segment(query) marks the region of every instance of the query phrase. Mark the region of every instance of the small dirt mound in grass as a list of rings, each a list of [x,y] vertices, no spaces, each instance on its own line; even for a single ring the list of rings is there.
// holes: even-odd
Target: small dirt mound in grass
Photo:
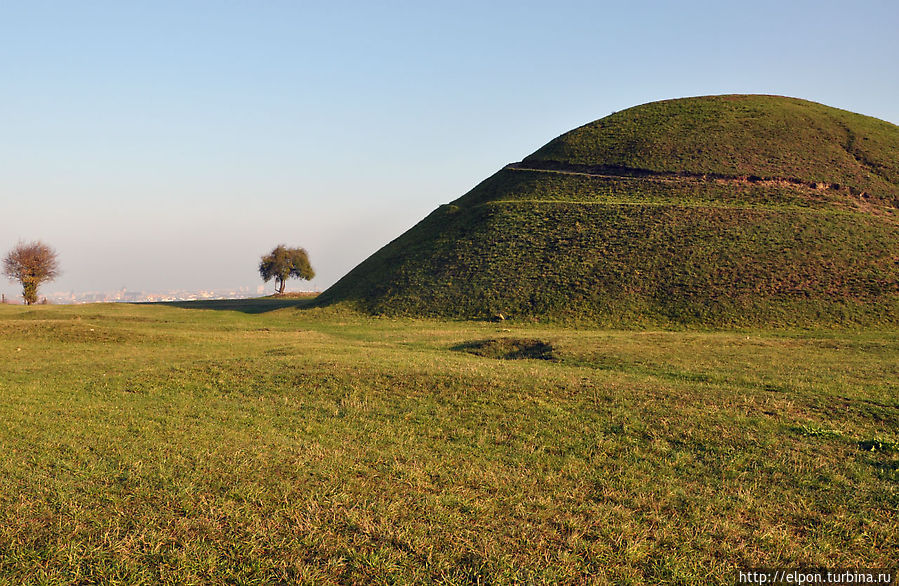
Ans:
[[[559,360],[551,343],[536,339],[513,338],[497,338],[463,343],[452,349],[484,357],[498,359],[535,359],[555,361]]]

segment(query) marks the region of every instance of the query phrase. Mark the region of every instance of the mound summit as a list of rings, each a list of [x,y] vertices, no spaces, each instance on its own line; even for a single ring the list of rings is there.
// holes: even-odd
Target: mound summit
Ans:
[[[562,319],[610,325],[657,324],[754,325],[899,322],[899,127],[884,121],[802,100],[775,96],[733,95],[666,100],[621,111],[563,134],[518,163],[510,164],[452,203],[442,206],[356,267],[319,297],[318,304],[345,302],[372,313],[481,318],[500,313],[514,317]]]

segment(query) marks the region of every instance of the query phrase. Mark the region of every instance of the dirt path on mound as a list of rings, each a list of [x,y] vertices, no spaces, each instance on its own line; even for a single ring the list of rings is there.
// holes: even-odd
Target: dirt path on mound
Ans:
[[[684,172],[662,172],[624,167],[576,165],[551,161],[509,163],[504,169],[514,171],[534,172],[617,180],[649,181],[656,183],[674,184],[687,182],[696,183],[713,183],[719,185],[732,185],[788,188],[810,195],[820,196],[826,194],[840,195],[842,200],[858,211],[869,214],[899,225],[899,201],[882,198],[834,183],[805,181],[797,178],[765,178],[751,175],[745,176],[729,176],[718,174],[703,174]]]
[[[740,176],[730,176],[718,174],[704,174],[685,172],[661,172],[623,167],[574,165],[548,161],[537,163],[511,163],[504,168],[510,170],[541,172],[614,179],[640,179],[656,182],[675,183],[687,180],[710,182],[721,184],[733,184],[801,188],[809,189],[818,192],[829,191],[840,191],[851,194],[854,190],[835,183],[805,181],[797,178],[764,178],[752,175]],[[865,198],[868,194],[862,192],[855,194]]]

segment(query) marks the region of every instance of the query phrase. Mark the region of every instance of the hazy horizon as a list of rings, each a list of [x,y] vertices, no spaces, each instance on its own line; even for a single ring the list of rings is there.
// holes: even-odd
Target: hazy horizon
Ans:
[[[596,3],[455,3],[451,5],[340,3],[313,6],[287,1],[264,3],[89,3],[35,2],[4,7],[0,24],[0,104],[3,212],[0,216],[0,255],[20,241],[41,240],[58,250],[62,275],[40,291],[183,290],[255,288],[262,283],[256,271],[259,257],[280,243],[307,248],[318,277],[311,283],[290,282],[287,290],[324,289],[441,204],[456,199],[508,163],[518,161],[563,132],[622,109],[655,100],[708,94],[761,93],[793,96],[899,123],[899,78],[892,72],[899,57],[899,5],[884,1],[855,2],[851,8],[815,2],[707,3],[600,5]],[[0,292],[18,298],[19,285],[1,279]]]

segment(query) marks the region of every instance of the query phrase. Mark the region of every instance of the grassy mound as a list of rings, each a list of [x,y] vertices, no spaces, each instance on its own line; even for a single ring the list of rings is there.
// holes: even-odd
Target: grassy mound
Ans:
[[[669,101],[633,108],[580,128],[553,141],[522,162],[508,166],[454,202],[441,207],[350,272],[319,298],[319,304],[346,302],[373,313],[483,318],[498,313],[516,318],[539,317],[615,325],[785,325],[899,323],[899,128],[888,123],[800,100],[762,96],[728,96]]]
[[[660,172],[796,179],[801,181],[846,186],[860,192],[899,194],[899,144],[896,126],[877,119],[802,100],[773,96],[713,96],[694,99],[666,100],[629,109],[583,126],[559,137],[526,158],[525,162],[554,162]]]

